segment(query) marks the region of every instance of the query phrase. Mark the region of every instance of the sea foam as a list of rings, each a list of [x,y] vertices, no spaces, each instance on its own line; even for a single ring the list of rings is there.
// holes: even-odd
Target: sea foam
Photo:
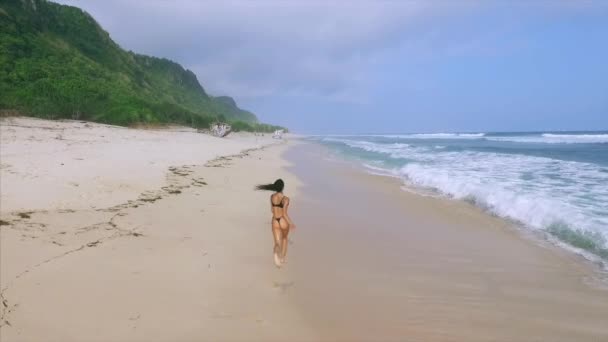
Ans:
[[[397,142],[399,138],[379,142],[359,137],[322,139],[323,141],[347,147],[355,157],[358,151],[372,152],[366,165],[373,173],[397,176],[409,184],[422,189],[429,189],[449,197],[470,202],[496,215],[519,222],[528,229],[545,231],[574,247],[585,249],[608,259],[608,173],[605,166],[586,162],[559,159],[542,156],[512,153],[503,153],[465,149],[451,150],[447,147],[438,148],[432,143],[421,144]],[[543,139],[571,139],[570,135],[545,134],[537,137]],[[600,139],[603,134],[574,139]],[[398,167],[386,167],[397,163]]]
[[[560,144],[587,144],[608,143],[608,134],[561,134],[543,133],[545,134],[533,135],[507,136],[489,136],[485,138],[494,141],[501,141],[521,143],[537,143]]]

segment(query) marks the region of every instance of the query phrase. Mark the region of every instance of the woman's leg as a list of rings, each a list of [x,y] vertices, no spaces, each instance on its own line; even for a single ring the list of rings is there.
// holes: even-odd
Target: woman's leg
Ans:
[[[281,257],[280,257],[282,249],[281,250],[282,237],[280,225],[275,221],[277,220],[273,219],[272,228],[273,235],[274,241],[273,255],[275,264],[278,267],[282,266],[281,265]]]
[[[281,251],[280,258],[282,262],[285,262],[286,254],[287,254],[288,240],[289,226],[286,221],[282,219],[280,223],[281,237]]]
[[[286,256],[288,243],[287,234],[284,234],[283,237],[281,245],[281,256],[280,258],[283,264],[284,263],[286,262]]]

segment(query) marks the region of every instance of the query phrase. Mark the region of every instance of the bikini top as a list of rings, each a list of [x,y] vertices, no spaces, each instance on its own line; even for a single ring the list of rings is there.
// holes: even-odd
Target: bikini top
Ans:
[[[283,202],[283,200],[286,198],[284,197],[283,196],[279,204],[275,204],[272,202],[272,198],[271,200],[271,204],[273,207],[277,207],[282,208],[284,207]]]

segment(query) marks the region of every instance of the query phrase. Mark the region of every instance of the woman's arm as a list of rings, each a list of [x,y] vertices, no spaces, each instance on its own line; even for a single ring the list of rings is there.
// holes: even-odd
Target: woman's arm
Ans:
[[[290,199],[287,197],[285,197],[284,207],[284,211],[283,215],[286,219],[291,229],[295,229],[296,226],[295,225],[291,219],[288,213],[289,203],[290,205]]]

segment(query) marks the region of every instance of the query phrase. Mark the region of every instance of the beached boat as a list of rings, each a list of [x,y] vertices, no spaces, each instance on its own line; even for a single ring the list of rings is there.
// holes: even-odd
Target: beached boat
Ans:
[[[218,137],[224,137],[231,133],[233,131],[232,130],[231,126],[225,123],[215,123],[211,125],[210,130],[211,134]]]
[[[284,135],[284,130],[280,129],[282,130],[276,130],[273,135],[273,138],[276,139],[282,139],[283,133]]]

